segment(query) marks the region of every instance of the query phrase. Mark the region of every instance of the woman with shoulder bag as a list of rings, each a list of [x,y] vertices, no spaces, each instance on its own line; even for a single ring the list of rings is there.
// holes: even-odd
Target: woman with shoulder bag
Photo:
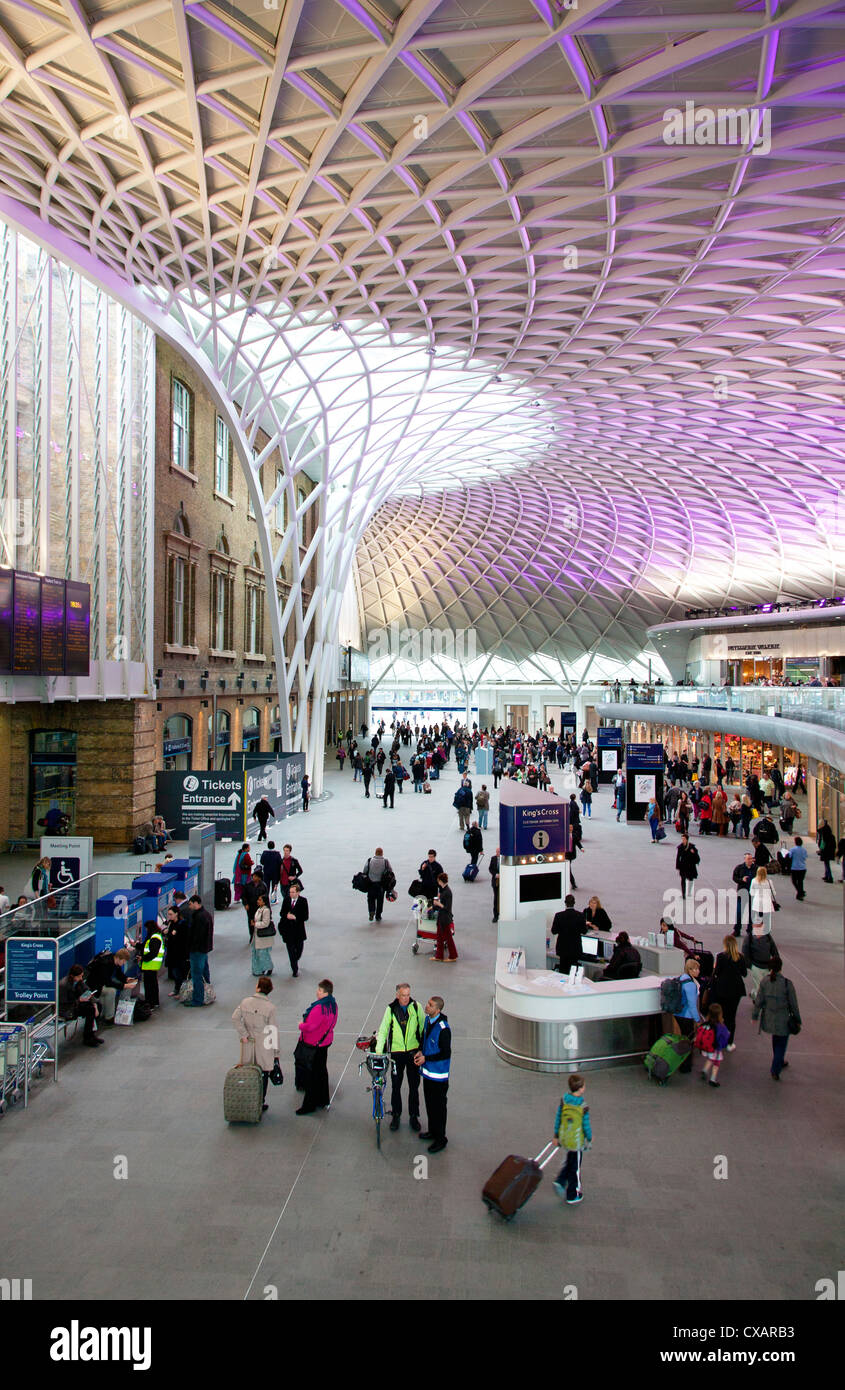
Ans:
[[[747,962],[740,952],[735,936],[731,933],[724,937],[722,951],[717,954],[706,1000],[707,1004],[717,1003],[722,1007],[724,1023],[730,1034],[726,1051],[732,1051],[735,1047],[736,1016],[741,999],[746,995],[745,981],[748,971]]]
[[[281,1085],[283,1080],[279,1058],[279,1038],[275,1006],[269,1000],[268,995],[273,991],[273,985],[267,976],[262,976],[257,982],[255,994],[244,999],[234,1011],[232,1019],[241,1040],[241,1062],[250,1061],[250,1054],[263,1073],[263,1088],[264,1102],[261,1110],[267,1110],[266,1097],[268,1081],[272,1080],[274,1085]]]
[[[272,945],[276,935],[276,930],[266,896],[260,893],[257,899],[256,912],[253,920],[254,930],[252,940],[252,975],[258,977],[271,975],[273,970],[272,953]]]
[[[790,1064],[784,1060],[789,1037],[799,1034],[802,1025],[794,985],[782,975],[782,961],[777,957],[772,960],[770,973],[761,983],[753,1002],[752,1019],[760,1018],[760,1029],[772,1035],[772,1058],[771,1075],[773,1079],[780,1080],[780,1072]]]
[[[338,1008],[333,993],[333,982],[325,978],[318,984],[316,1000],[307,1008],[299,1025],[300,1038],[294,1053],[297,1072],[296,1088],[304,1090],[302,1105],[296,1110],[296,1115],[304,1115],[329,1106],[330,1098],[327,1070],[327,1055],[338,1019]]]

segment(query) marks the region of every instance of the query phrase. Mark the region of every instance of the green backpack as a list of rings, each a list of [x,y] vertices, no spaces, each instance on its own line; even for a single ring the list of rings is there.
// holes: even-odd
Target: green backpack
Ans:
[[[584,1113],[583,1104],[562,1103],[561,1122],[559,1135],[562,1147],[569,1151],[578,1151],[584,1149],[585,1141],[583,1119]]]

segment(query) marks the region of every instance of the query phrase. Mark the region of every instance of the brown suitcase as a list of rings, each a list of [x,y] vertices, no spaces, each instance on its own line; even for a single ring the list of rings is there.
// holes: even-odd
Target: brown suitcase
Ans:
[[[483,1188],[482,1199],[489,1210],[497,1212],[504,1220],[511,1221],[516,1213],[531,1197],[541,1181],[544,1168],[558,1147],[550,1141],[533,1160],[517,1155],[509,1155],[492,1174]]]

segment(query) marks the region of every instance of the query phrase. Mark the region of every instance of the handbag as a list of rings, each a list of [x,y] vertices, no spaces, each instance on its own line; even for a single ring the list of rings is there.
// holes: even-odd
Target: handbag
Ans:
[[[267,926],[257,929],[255,933],[256,937],[264,939],[271,938],[276,935],[276,928],[271,917],[269,924]]]
[[[658,825],[655,834],[655,839],[661,840],[666,838],[666,830],[662,825]]]
[[[798,1035],[801,1030],[801,1024],[794,1013],[789,1001],[789,994],[788,987],[791,982],[784,980],[787,990],[786,1000],[788,1013],[788,1022],[787,1027],[789,1035],[794,1036]]]
[[[269,1075],[270,1082],[275,1086],[282,1086],[284,1079],[281,1069],[279,1060],[277,1057],[274,1062],[274,1066]]]
[[[300,1037],[294,1049],[294,1059],[298,1066],[304,1069],[311,1069],[316,1055],[317,1049],[328,1035],[333,1025],[330,1025],[318,1044],[308,1044]]]

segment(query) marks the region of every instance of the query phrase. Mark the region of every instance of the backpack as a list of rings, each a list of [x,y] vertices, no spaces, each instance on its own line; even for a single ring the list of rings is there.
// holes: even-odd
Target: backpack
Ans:
[[[471,841],[470,832],[466,831],[463,837],[463,848],[467,851],[469,851],[471,846]]]
[[[684,1006],[684,992],[680,977],[669,977],[661,981],[660,990],[660,1005],[661,1011],[675,1015],[679,1014]]]
[[[31,888],[32,892],[38,894],[40,890],[41,880],[41,869],[39,865],[36,865],[31,874]]]
[[[562,1102],[561,1119],[559,1134],[561,1146],[568,1151],[578,1151],[583,1149],[585,1144],[584,1125],[584,1109],[582,1104],[566,1103]]]
[[[715,1029],[710,1025],[706,1023],[699,1023],[696,1029],[694,1039],[694,1047],[704,1052],[711,1052],[715,1050],[716,1038]]]

